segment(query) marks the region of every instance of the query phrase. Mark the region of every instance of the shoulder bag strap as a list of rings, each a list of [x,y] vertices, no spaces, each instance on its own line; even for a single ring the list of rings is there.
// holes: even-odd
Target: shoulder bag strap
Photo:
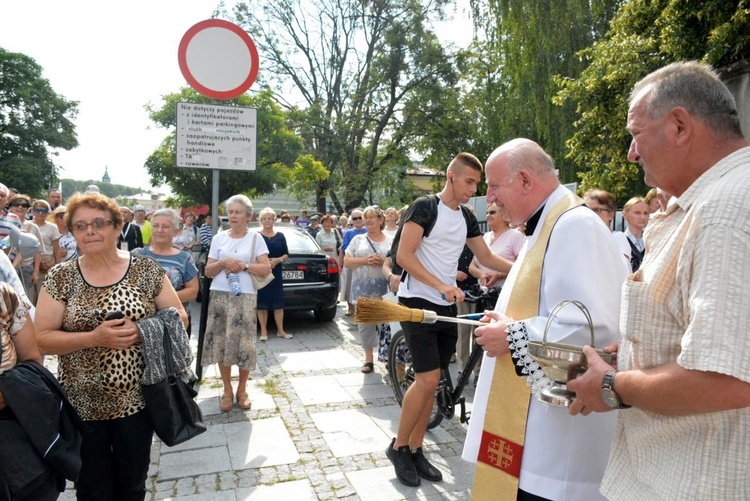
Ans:
[[[367,235],[366,238],[371,247],[375,254],[379,254],[378,250],[376,248],[373,243],[369,238]]]

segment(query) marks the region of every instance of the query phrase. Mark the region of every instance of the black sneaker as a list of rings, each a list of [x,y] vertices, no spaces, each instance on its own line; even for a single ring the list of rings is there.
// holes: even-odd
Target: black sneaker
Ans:
[[[420,446],[417,450],[411,453],[411,459],[419,476],[427,480],[434,482],[442,481],[442,473],[430,463],[424,454],[422,449]]]
[[[387,456],[394,465],[396,476],[402,484],[413,487],[419,486],[421,482],[420,478],[412,458],[412,454],[408,445],[394,449],[395,441],[395,437],[388,447],[386,451]]]

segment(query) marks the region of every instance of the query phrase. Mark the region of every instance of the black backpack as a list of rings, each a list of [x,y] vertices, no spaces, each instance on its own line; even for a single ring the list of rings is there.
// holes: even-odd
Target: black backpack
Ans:
[[[428,237],[436,222],[438,215],[438,205],[439,199],[438,195],[431,194],[420,197],[406,209],[405,209],[395,235],[388,255],[393,274],[400,275],[402,282],[406,275],[405,270],[396,263],[396,258],[404,223],[407,219],[407,217],[413,209],[415,203],[421,199],[427,199],[430,203],[430,218],[426,228],[424,228],[423,238]],[[470,219],[473,215],[467,206],[461,204],[460,207],[468,228]]]

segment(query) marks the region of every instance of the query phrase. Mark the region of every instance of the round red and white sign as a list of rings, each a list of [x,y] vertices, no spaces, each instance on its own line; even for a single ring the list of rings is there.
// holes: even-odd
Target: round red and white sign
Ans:
[[[178,58],[180,69],[190,86],[203,95],[216,99],[231,99],[242,95],[254,82],[257,76],[259,67],[259,58],[256,46],[248,34],[238,26],[228,21],[217,19],[209,19],[197,23],[186,32],[179,45]]]

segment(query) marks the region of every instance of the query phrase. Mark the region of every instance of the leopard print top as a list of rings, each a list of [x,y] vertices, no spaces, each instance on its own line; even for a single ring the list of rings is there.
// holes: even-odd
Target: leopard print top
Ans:
[[[109,286],[95,287],[86,282],[76,260],[65,262],[51,269],[44,283],[44,288],[53,299],[65,304],[65,308],[61,330],[68,332],[84,332],[93,330],[103,322],[108,313],[121,310],[125,316],[134,321],[154,315],[156,311],[155,299],[162,290],[164,271],[154,260],[138,256],[131,256],[128,270],[120,281]],[[84,420],[106,420],[129,416],[143,409],[145,405],[140,384],[144,366],[141,343],[120,351],[103,347],[88,348],[60,356],[58,378],[73,405]]]

